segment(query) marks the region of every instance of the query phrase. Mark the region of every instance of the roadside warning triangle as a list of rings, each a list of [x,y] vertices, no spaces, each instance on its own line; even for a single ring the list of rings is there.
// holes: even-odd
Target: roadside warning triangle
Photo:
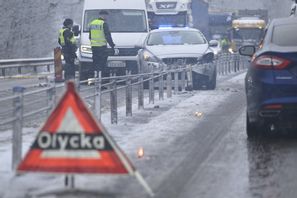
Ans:
[[[76,173],[121,174],[134,174],[135,169],[125,155],[111,138],[102,124],[97,122],[76,92],[75,87],[73,82],[69,82],[67,88],[66,92],[41,129],[31,147],[23,160],[18,167],[16,171],[23,172],[39,172],[62,173]]]

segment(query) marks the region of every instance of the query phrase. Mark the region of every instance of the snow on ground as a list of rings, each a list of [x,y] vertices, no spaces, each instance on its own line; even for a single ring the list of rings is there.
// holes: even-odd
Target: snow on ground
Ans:
[[[238,90],[227,87],[232,83],[237,82],[242,83],[245,74],[243,73],[226,81],[221,80],[216,90],[212,91],[205,91],[207,90],[181,93],[163,101],[156,100],[154,104],[148,105],[147,101],[144,110],[136,110],[137,105],[135,100],[133,108],[133,117],[125,117],[125,107],[119,108],[119,120],[118,125],[110,125],[110,113],[103,114],[102,122],[116,142],[127,155],[139,171],[146,179],[153,189],[157,187],[164,176],[169,173],[165,171],[158,176],[149,174],[153,172],[148,165],[150,160],[159,155],[170,155],[170,153],[163,153],[165,147],[173,147],[173,142],[184,135],[183,131],[188,131],[198,125],[204,119],[204,115],[213,111],[225,100]],[[26,195],[31,195],[52,189],[58,189],[63,187],[63,176],[50,175],[44,174],[27,174],[16,177],[10,169],[11,165],[11,143],[6,141],[10,131],[0,135],[0,160],[0,197],[9,197],[13,198],[22,197]],[[108,193],[116,191],[122,192],[112,185],[118,181],[123,177],[86,176],[76,176],[77,186],[86,190],[97,191],[99,190]],[[24,155],[35,138],[38,129],[26,129],[23,144]],[[144,158],[139,159],[136,154],[139,147],[143,147],[145,153]],[[170,167],[171,163],[164,160],[159,165],[163,167]],[[133,180],[130,182],[135,182],[137,189],[142,187]]]

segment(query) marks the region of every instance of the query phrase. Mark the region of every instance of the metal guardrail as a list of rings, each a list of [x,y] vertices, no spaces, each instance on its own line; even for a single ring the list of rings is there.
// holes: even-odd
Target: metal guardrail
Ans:
[[[159,100],[164,100],[166,92],[167,98],[171,98],[175,94],[179,93],[192,85],[192,66],[183,65],[176,65],[175,69],[170,69],[153,70],[149,73],[135,74],[132,75],[128,70],[125,76],[116,76],[112,74],[110,78],[101,78],[101,73],[95,74],[93,79],[83,81],[79,81],[79,74],[77,71],[75,78],[76,80],[77,90],[84,99],[92,100],[91,109],[98,120],[101,120],[102,108],[102,96],[109,93],[110,103],[110,119],[112,124],[118,124],[118,90],[124,90],[125,94],[126,116],[132,116],[132,112],[133,96],[132,98],[133,87],[137,88],[137,103],[138,109],[144,109],[144,84],[148,89],[148,100],[150,104],[154,104],[156,91],[157,89]],[[4,98],[0,98],[0,102],[7,106],[12,104],[12,114],[2,116],[0,110],[0,127],[6,125],[11,125],[13,132],[12,138],[13,142],[12,152],[13,156],[12,168],[15,169],[21,158],[22,132],[24,123],[24,119],[44,113],[48,115],[54,107],[56,103],[58,95],[58,89],[64,89],[64,84],[57,85],[53,82],[46,81],[47,87],[32,91],[26,92],[24,87],[14,87],[12,96]],[[246,68],[246,59],[236,54],[222,54],[212,63],[202,64],[202,65],[212,64],[216,64],[217,72],[218,75],[226,75]],[[95,86],[87,87],[81,85],[89,83]],[[44,64],[48,61],[51,59],[44,59]],[[11,61],[11,63],[21,63],[17,61]]]
[[[45,66],[47,67],[47,71],[50,72],[50,68],[54,63],[54,58],[51,57],[47,58],[40,58],[22,59],[16,59],[0,60],[0,65],[1,75],[5,77],[8,69],[16,68],[18,74],[22,74],[22,69],[25,68],[33,68],[33,70],[36,74],[37,72],[37,68],[40,67]]]

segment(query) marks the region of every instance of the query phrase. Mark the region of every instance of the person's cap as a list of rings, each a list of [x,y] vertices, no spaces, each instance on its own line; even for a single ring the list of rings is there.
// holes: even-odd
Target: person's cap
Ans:
[[[69,18],[68,18],[64,20],[63,24],[64,26],[73,25],[73,20]]]

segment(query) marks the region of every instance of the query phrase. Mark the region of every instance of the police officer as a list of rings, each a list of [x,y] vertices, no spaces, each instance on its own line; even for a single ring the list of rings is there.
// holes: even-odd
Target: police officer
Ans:
[[[115,45],[112,39],[110,31],[108,25],[105,21],[106,17],[108,16],[108,12],[103,10],[102,9],[99,13],[99,18],[96,19],[92,21],[89,25],[89,37],[91,44],[93,57],[93,70],[98,72],[101,71],[103,77],[109,76],[109,73],[106,66],[108,55],[107,47],[107,43],[108,43],[112,50],[112,54],[114,54],[114,47]],[[94,72],[91,74],[93,75],[95,73]]]
[[[224,36],[220,43],[221,43],[222,48],[223,52],[228,52],[229,44],[229,40],[228,42],[227,36]]]
[[[65,80],[74,79],[75,75],[75,66],[74,62],[76,57],[76,54],[75,53],[77,49],[76,42],[74,35],[72,31],[73,24],[73,20],[68,18],[64,20],[63,24],[63,28],[59,30],[59,36],[58,43],[61,45],[62,49],[62,53],[64,57],[65,63],[64,69],[65,71]]]

